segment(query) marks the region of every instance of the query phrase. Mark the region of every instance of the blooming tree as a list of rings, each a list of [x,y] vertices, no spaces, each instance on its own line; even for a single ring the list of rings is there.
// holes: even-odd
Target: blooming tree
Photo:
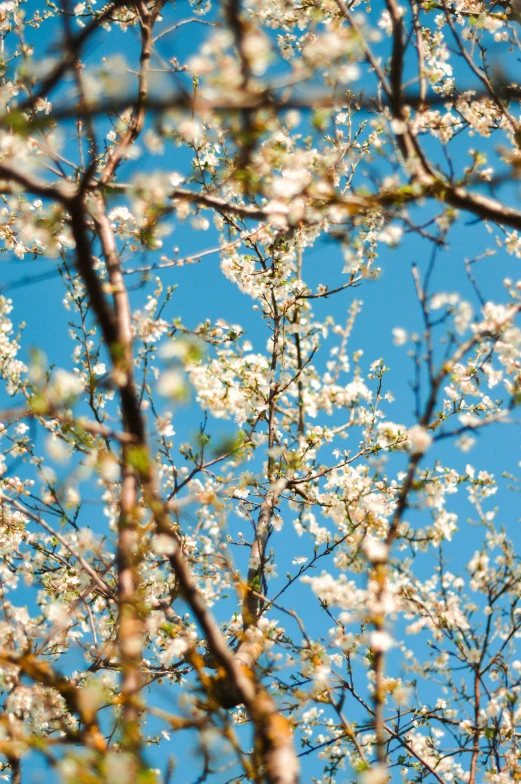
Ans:
[[[515,647],[521,633],[521,563],[508,499],[517,486],[515,462],[501,478],[476,446],[481,433],[501,452],[514,429],[521,395],[521,275],[521,213],[515,199],[521,156],[520,88],[513,80],[521,51],[516,2],[386,0],[371,7],[368,0],[199,0],[28,4],[12,0],[0,4],[1,71],[0,172],[2,251],[10,276],[0,299],[1,451],[0,462],[0,749],[3,779],[25,783],[45,766],[54,780],[74,783],[231,782],[418,782],[502,784],[521,780],[521,662]],[[403,320],[392,330],[402,376],[410,369],[411,396],[394,401],[389,367],[356,330],[362,308],[379,328],[374,282],[402,249],[415,248],[414,301],[402,299]],[[215,291],[237,292],[214,320],[201,310],[197,290],[175,289],[184,265],[193,264],[201,284],[218,260],[222,279]],[[48,278],[61,292],[67,325],[60,336],[44,333],[49,305],[36,293]],[[40,328],[40,344],[27,343],[17,315],[21,292]],[[455,237],[477,252],[438,273]],[[234,323],[234,301],[253,303],[252,328]],[[499,265],[510,264],[510,275],[495,286]],[[191,298],[182,313],[178,297]]]

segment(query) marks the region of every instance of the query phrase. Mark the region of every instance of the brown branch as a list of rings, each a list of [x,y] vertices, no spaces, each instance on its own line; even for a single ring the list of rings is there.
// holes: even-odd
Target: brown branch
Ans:
[[[77,197],[70,204],[72,229],[76,242],[77,268],[86,286],[92,306],[107,345],[116,374],[121,373],[119,389],[125,431],[134,435],[139,453],[139,477],[145,504],[151,511],[157,532],[168,535],[177,545],[169,558],[183,595],[203,631],[209,649],[222,671],[228,687],[239,696],[239,701],[244,704],[254,726],[268,784],[295,784],[298,780],[298,762],[293,746],[290,724],[280,713],[273,698],[256,682],[252,671],[240,665],[229,648],[218,626],[208,610],[186,561],[171,523],[167,509],[160,497],[155,466],[149,453],[144,422],[132,381],[128,352],[130,347],[121,331],[121,325],[116,314],[117,308],[124,309],[126,293],[121,291],[122,279],[115,258],[116,249],[112,246],[113,234],[109,238],[106,214],[98,208],[94,217],[104,249],[107,266],[111,265],[114,276],[111,280],[114,294],[114,311],[110,308],[92,264],[91,247],[86,216],[81,199]]]
[[[48,184],[35,179],[29,175],[4,164],[0,164],[0,181],[4,179],[11,182],[15,182],[28,192],[39,196],[57,201],[62,204],[73,195],[75,189],[73,185],[68,183]],[[1,186],[0,187],[0,192],[3,192]]]
[[[151,113],[160,113],[175,109],[183,109],[195,113],[207,114],[211,112],[224,113],[235,113],[247,110],[269,109],[274,112],[282,112],[289,109],[306,110],[310,111],[321,108],[341,110],[351,104],[372,112],[392,107],[389,95],[382,99],[376,96],[368,96],[364,93],[355,93],[349,92],[343,97],[324,96],[323,92],[310,89],[301,94],[297,94],[279,98],[275,92],[242,92],[237,100],[221,98],[213,100],[199,96],[195,97],[179,92],[163,98],[149,96],[145,104],[147,111]],[[49,114],[38,118],[38,126],[49,125],[61,120],[74,119],[85,119],[107,114],[119,114],[137,99],[127,94],[119,98],[103,100],[83,106],[63,105],[52,109]],[[426,95],[403,91],[403,106],[422,110],[457,102],[459,96],[474,88],[470,85],[449,96],[437,94]],[[504,101],[521,101],[521,88],[514,85],[500,85],[494,88],[496,94]],[[474,100],[479,101],[489,96],[489,91],[474,92]],[[8,126],[9,114],[0,119],[0,125]]]
[[[142,130],[145,122],[149,89],[150,61],[153,49],[153,28],[165,0],[157,0],[151,12],[145,2],[138,2],[140,17],[141,39],[141,48],[138,93],[135,111],[128,128],[116,146],[109,154],[108,160],[98,181],[103,187],[110,181],[129,147],[135,142]]]
[[[270,531],[270,525],[274,510],[280,496],[287,485],[287,479],[283,478],[273,482],[261,504],[254,540],[251,548],[250,561],[242,610],[244,630],[252,626],[256,628],[259,606],[259,600],[257,595],[251,591],[252,587],[258,592],[260,588],[259,581],[263,572],[266,547]]]
[[[102,22],[109,18],[113,11],[121,7],[132,4],[125,0],[115,0],[104,7],[95,18],[78,33],[75,37],[68,41],[64,55],[51,72],[44,80],[37,91],[31,94],[28,99],[15,108],[17,112],[22,113],[31,109],[40,98],[45,98],[67,72],[76,67],[82,48],[88,40],[97,30]],[[5,114],[5,121],[9,121],[9,114]]]
[[[22,504],[18,501],[7,496],[2,492],[0,492],[0,501],[8,505],[21,512],[35,522],[60,543],[78,562],[86,573],[92,578],[101,594],[107,598],[112,598],[114,592],[110,587],[81,555],[76,552],[62,535],[54,529],[42,518],[29,510]]]
[[[98,195],[92,214],[106,263],[113,301],[113,311],[116,324],[119,355],[114,369],[122,403],[124,432],[135,441],[135,446],[124,444],[122,451],[122,472],[117,550],[119,620],[118,627],[118,640],[122,676],[121,691],[123,699],[123,744],[135,753],[141,747],[140,718],[142,708],[139,698],[142,682],[141,670],[142,650],[145,634],[145,622],[138,597],[140,582],[140,542],[141,528],[139,520],[139,474],[135,464],[135,449],[143,446],[144,429],[137,409],[137,398],[133,375],[133,349],[131,311],[113,231],[106,213],[102,197]],[[136,433],[134,425],[136,421],[141,424],[139,437]],[[105,171],[113,173],[117,160],[112,167],[108,166]]]
[[[97,752],[102,753],[106,751],[107,746],[98,723],[96,712],[85,705],[81,698],[81,687],[76,686],[67,678],[52,668],[48,662],[39,660],[30,653],[20,654],[0,649],[0,664],[19,668],[28,677],[35,682],[57,691],[63,698],[70,713],[78,716],[84,726],[80,734],[86,745]]]

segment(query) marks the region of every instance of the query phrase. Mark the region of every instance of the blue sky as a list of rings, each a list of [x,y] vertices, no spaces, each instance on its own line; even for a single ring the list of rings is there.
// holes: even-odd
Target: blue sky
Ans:
[[[354,297],[364,303],[350,340],[351,351],[363,349],[362,368],[365,373],[376,358],[382,357],[390,368],[386,386],[394,394],[396,402],[385,407],[388,418],[406,425],[413,424],[413,397],[409,384],[412,374],[412,363],[405,348],[393,345],[392,327],[402,327],[411,332],[421,329],[421,313],[415,294],[411,270],[413,262],[424,275],[429,259],[431,247],[416,235],[407,235],[397,249],[381,247],[378,263],[382,271],[377,280],[368,280],[317,305],[317,314],[331,313],[339,322],[343,320]],[[198,264],[166,270],[161,275],[165,284],[178,287],[164,316],[169,319],[179,318],[190,328],[207,318],[241,324],[256,350],[264,350],[268,332],[258,313],[253,312],[251,299],[241,293],[220,273],[218,254],[205,258]],[[69,315],[62,306],[64,291],[59,278],[6,291],[14,303],[13,322],[26,322],[22,341],[24,358],[33,345],[45,350],[50,363],[70,368],[73,345],[67,334]],[[480,256],[485,246],[493,245],[493,235],[469,216],[462,216],[449,235],[449,249],[440,252],[432,282],[432,290],[457,291],[478,305],[465,272],[464,260]],[[521,456],[518,425],[490,427],[480,435],[474,448],[468,455],[461,454],[449,443],[436,446],[428,457],[428,463],[438,457],[459,470],[468,462],[493,473],[499,478],[506,471],[516,473]],[[498,247],[496,256],[476,263],[473,268],[477,282],[488,298],[503,301],[505,297],[502,281],[505,277],[519,278],[521,262]],[[340,246],[333,241],[323,240],[305,254],[305,278],[312,284],[342,282],[343,257]],[[482,535],[478,528],[466,527],[466,519],[472,511],[463,491],[451,500],[450,510],[459,513],[462,531],[455,545],[446,549],[456,572],[479,544]],[[177,223],[174,232],[164,243],[179,246],[181,256],[194,254],[217,244],[215,231],[194,233],[189,224]],[[57,262],[45,259],[20,261],[4,252],[1,280],[6,286],[24,276],[38,275],[53,268]],[[514,540],[519,543],[519,506],[517,494],[508,491],[504,480],[498,499],[501,505],[500,521]],[[185,406],[174,421],[179,442],[192,438],[198,429],[202,414],[195,406]],[[128,169],[169,167],[184,171],[188,160],[176,149],[165,158],[140,159]],[[306,587],[292,591],[291,601],[304,620],[314,624],[318,610]],[[313,544],[298,539],[287,525],[277,546],[290,557],[298,547],[305,556]],[[194,765],[177,750],[179,761],[179,780],[187,783],[193,779]],[[195,32],[177,37],[175,45],[179,57],[195,48]],[[461,136],[456,147],[463,159],[470,145],[477,146],[483,142]],[[115,33],[117,44],[130,51],[134,33],[130,31],[125,34]],[[304,779],[308,779],[316,770],[311,756],[305,758]],[[217,435],[230,432],[232,425],[216,422],[211,425]],[[144,288],[131,294],[136,307],[144,301]],[[269,585],[272,591],[283,581],[284,569],[279,568],[280,578]],[[389,465],[402,467],[406,458],[398,456]],[[231,529],[237,532],[243,523],[231,520]],[[486,142],[491,158],[495,157],[493,142]],[[507,192],[510,199],[517,198],[516,189]],[[31,772],[34,782],[39,778],[35,768]],[[94,47],[92,57],[96,58],[101,52]],[[66,146],[73,144],[72,132]],[[157,692],[157,701],[164,698]]]
[[[354,297],[364,302],[350,340],[351,350],[363,348],[362,369],[366,371],[373,360],[382,356],[391,370],[385,378],[397,401],[384,407],[388,418],[409,425],[413,423],[413,396],[409,386],[412,364],[405,348],[393,345],[392,327],[400,326],[411,332],[421,327],[421,314],[415,295],[410,265],[415,262],[421,271],[425,270],[428,249],[414,237],[408,237],[398,249],[384,249],[378,262],[383,272],[377,281],[365,281],[359,288],[338,294],[322,303],[322,309],[341,321]],[[178,285],[166,318],[180,317],[187,326],[194,326],[205,318],[225,320],[242,325],[256,349],[264,349],[267,332],[249,297],[240,293],[220,272],[218,257],[212,256],[195,265],[170,270],[162,276],[166,283]],[[12,291],[14,323],[27,322],[23,337],[24,354],[31,345],[43,348],[51,362],[69,368],[72,344],[67,335],[68,315],[62,307],[63,289],[58,279]],[[511,425],[487,428],[481,433],[473,450],[465,456],[448,443],[435,447],[429,455],[428,464],[437,456],[462,472],[467,462],[493,473],[499,478],[503,471],[516,472],[521,457],[519,427]],[[465,274],[463,259],[480,254],[485,236],[481,226],[468,230],[462,223],[452,232],[450,250],[442,253],[432,288],[471,293]],[[451,498],[449,508],[459,514],[461,532],[446,549],[453,571],[457,571],[479,546],[483,532],[477,527],[467,528],[466,520],[473,512],[462,489],[459,494]],[[517,277],[519,262],[500,250],[496,256],[475,264],[476,280],[491,299],[503,300],[501,280],[507,275]],[[318,244],[305,258],[306,265],[312,266],[312,276],[324,280],[337,278],[343,263],[340,249],[334,242]],[[286,605],[294,609],[316,630],[320,610],[307,587],[298,585],[286,598]],[[516,542],[520,543],[518,495],[504,489],[497,499],[501,507],[500,522]],[[289,524],[281,534],[275,535],[273,545],[279,553],[287,553],[288,568],[293,572],[290,562],[295,553],[310,556],[313,542],[298,540]],[[201,420],[201,413],[196,406],[187,406],[177,413],[174,420],[178,443],[194,438]],[[184,256],[214,245],[215,237],[193,233],[187,225],[176,227],[175,241]],[[28,271],[45,269],[54,261],[22,262],[4,257],[3,280],[16,279]],[[189,784],[198,763],[175,750],[178,761],[178,781]],[[276,591],[285,579],[284,556],[277,555],[279,578],[270,583],[270,591]],[[305,778],[321,769],[311,754],[302,759]],[[210,431],[218,436],[233,430],[233,424],[211,421]],[[156,688],[154,702],[164,708],[168,708],[169,698]],[[231,533],[244,529],[244,521],[230,519]],[[405,464],[405,457],[397,455],[388,468]],[[424,692],[426,701],[439,695],[427,688]],[[412,523],[423,524],[414,512],[407,515]],[[432,558],[424,556],[425,569],[432,569]],[[100,531],[104,524],[101,518],[92,524]],[[142,291],[133,295],[136,302],[142,299]],[[152,747],[149,757],[153,760],[156,753]],[[36,769],[32,780],[39,781]]]

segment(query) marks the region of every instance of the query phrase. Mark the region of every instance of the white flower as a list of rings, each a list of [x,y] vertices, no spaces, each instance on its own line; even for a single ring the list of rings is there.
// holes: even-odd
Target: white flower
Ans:
[[[169,177],[170,182],[173,187],[177,187],[181,185],[185,180],[184,176],[176,172],[172,172]]]
[[[46,612],[47,618],[57,626],[63,628],[67,626],[70,620],[69,607],[65,602],[55,601],[48,606]]]
[[[199,121],[195,119],[189,118],[181,121],[178,125],[177,130],[184,140],[195,145],[202,140],[204,132],[203,127]]]
[[[463,452],[465,453],[469,452],[476,443],[476,439],[472,437],[467,434],[463,434],[459,439],[455,441],[455,445]]]
[[[120,466],[116,457],[109,453],[105,453],[100,457],[98,465],[100,473],[105,481],[112,483],[118,480],[120,473]]]
[[[276,570],[276,565],[271,563],[267,563],[264,567],[264,573],[266,578],[269,579],[274,578],[278,576]]]
[[[393,644],[393,640],[391,636],[388,632],[384,631],[380,631],[376,630],[369,634],[369,644],[373,651],[378,652],[385,652],[391,648]]]
[[[213,64],[209,59],[199,55],[196,55],[188,59],[187,66],[188,70],[196,73],[202,75],[210,73],[213,69]]]
[[[106,780],[116,782],[119,784],[132,784],[135,780],[135,766],[134,757],[129,752],[115,751],[110,751],[105,755],[106,776]]]
[[[376,765],[361,774],[359,780],[360,784],[386,784],[389,782],[390,778],[387,768],[383,765]]]
[[[400,226],[394,225],[388,225],[384,230],[379,233],[378,238],[379,241],[392,246],[398,245],[400,241],[403,234],[403,230]]]
[[[157,386],[157,391],[161,396],[173,399],[184,399],[187,390],[184,376],[182,372],[173,368],[161,374]]]
[[[394,133],[398,135],[404,135],[407,131],[407,124],[405,121],[398,119],[393,119],[391,122],[391,128]]]
[[[67,508],[73,507],[78,505],[81,501],[81,497],[79,492],[77,488],[72,486],[68,486],[65,493],[65,504]]]
[[[170,555],[174,552],[176,548],[176,544],[173,538],[167,534],[157,534],[152,539],[152,549],[156,554],[161,555]]]
[[[171,339],[167,342],[162,343],[158,350],[158,354],[162,359],[169,360],[178,360],[181,362],[185,362],[188,358],[192,348],[188,341],[176,339],[178,340]]]
[[[169,645],[161,655],[160,660],[163,665],[167,665],[180,658],[188,649],[190,644],[186,637],[176,637]]]
[[[66,462],[71,457],[71,449],[65,442],[54,435],[50,435],[46,440],[46,449],[50,457],[57,462],[62,463]]]
[[[54,370],[54,373],[48,390],[51,394],[54,402],[71,402],[81,394],[84,389],[84,385],[80,377],[61,369]]]
[[[257,31],[246,34],[243,40],[243,47],[253,73],[256,75],[260,75],[264,73],[269,63],[271,51],[270,41],[268,37]]]
[[[395,345],[400,346],[404,345],[407,340],[407,333],[405,329],[399,327],[395,327],[392,331],[394,340],[393,341]]]
[[[283,171],[281,176],[274,177],[271,184],[271,191],[273,196],[277,198],[290,198],[302,192],[311,181],[311,173],[306,169],[300,167],[295,169],[287,169]]]
[[[384,541],[376,539],[376,538],[370,535],[366,535],[362,544],[362,549],[367,558],[370,563],[382,563],[386,561],[388,556],[388,547]]]
[[[240,499],[245,499],[247,498],[249,494],[249,490],[246,488],[235,488],[234,492],[233,497]]]
[[[410,687],[402,686],[398,686],[392,693],[393,698],[399,706],[403,707],[407,707],[410,703],[412,695],[412,690]]]
[[[422,454],[428,450],[432,442],[432,437],[428,431],[423,427],[419,425],[416,425],[409,429],[408,433],[410,442],[410,452],[413,454]]]
[[[83,712],[90,715],[94,715],[98,709],[102,706],[107,699],[107,693],[100,681],[93,677],[89,677],[87,681],[78,692],[78,699]]]
[[[466,660],[470,663],[474,663],[474,664],[479,662],[481,657],[481,652],[479,648],[470,648],[466,653]]]

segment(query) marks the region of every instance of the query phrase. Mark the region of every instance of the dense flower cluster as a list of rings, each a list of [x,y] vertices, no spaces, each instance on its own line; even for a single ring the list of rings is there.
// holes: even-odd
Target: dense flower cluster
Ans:
[[[156,0],[98,6],[88,0],[69,6],[0,2],[0,243],[8,269],[46,264],[45,271],[9,280],[14,294],[0,295],[0,534],[0,775],[19,784],[43,763],[63,782],[243,781],[296,784],[299,775],[318,784],[412,782],[495,784],[521,780],[521,562],[510,495],[520,485],[505,434],[516,427],[521,394],[521,286],[515,262],[521,255],[521,214],[511,197],[521,160],[520,87],[514,82],[520,47],[516,2],[491,6],[479,0],[425,3],[263,0],[190,0],[186,8]],[[18,293],[52,277],[66,316],[59,342],[47,330],[47,301],[28,311]],[[390,282],[404,254],[420,260],[412,269],[415,299]],[[178,732],[197,753],[174,770]],[[473,232],[468,258],[445,252]],[[384,315],[393,298],[400,302],[387,336]],[[208,287],[214,288],[211,313],[202,305]],[[509,277],[496,281],[493,255]],[[21,310],[34,321],[18,327]]]

